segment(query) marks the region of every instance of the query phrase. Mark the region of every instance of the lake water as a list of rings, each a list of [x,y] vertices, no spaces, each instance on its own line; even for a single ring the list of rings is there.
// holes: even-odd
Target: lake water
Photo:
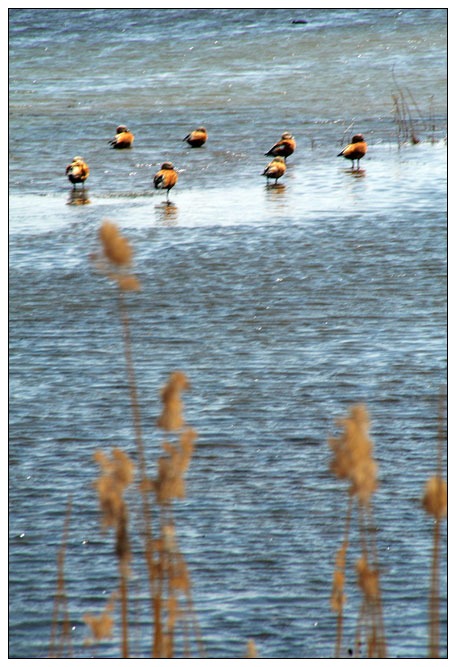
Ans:
[[[48,655],[57,573],[57,559],[69,493],[74,499],[66,559],[66,581],[74,657],[92,658],[82,615],[100,613],[116,582],[111,535],[102,535],[93,484],[98,472],[92,453],[118,445],[135,457],[121,333],[114,288],[92,268],[101,220],[113,220],[133,245],[142,291],[128,296],[133,350],[149,464],[152,472],[163,440],[154,423],[160,408],[159,391],[175,368],[185,371],[192,385],[184,397],[187,420],[199,433],[187,480],[187,496],[175,509],[178,540],[190,570],[194,603],[207,658],[242,659],[248,638],[255,641],[260,658],[325,658],[333,655],[337,621],[329,606],[335,552],[341,543],[346,502],[346,485],[330,475],[328,438],[338,433],[335,423],[355,402],[367,405],[381,484],[373,499],[388,657],[427,657],[429,588],[433,524],[420,506],[424,483],[435,471],[438,436],[438,402],[447,374],[447,146],[447,15],[445,9],[57,9],[10,9],[9,264],[10,333],[9,550],[9,658],[44,658]],[[294,134],[298,145],[278,186],[267,185],[261,173],[269,160],[264,154],[286,129]],[[370,147],[359,172],[337,155],[352,134],[362,131]],[[406,102],[419,143],[399,145],[393,95]],[[84,193],[73,194],[64,169],[75,155],[82,155],[92,169]],[[164,192],[152,190],[152,176],[166,159],[180,172],[168,206]],[[447,655],[446,524],[441,543],[441,658]],[[348,593],[344,654],[352,647],[359,603],[352,586]],[[124,122],[136,136],[132,150],[112,151],[107,142]],[[210,136],[204,148],[191,149],[181,139],[202,123]],[[97,648],[96,658],[119,657],[118,634]],[[147,657],[148,635],[141,631],[136,642],[137,657]],[[350,568],[358,554],[354,539]]]

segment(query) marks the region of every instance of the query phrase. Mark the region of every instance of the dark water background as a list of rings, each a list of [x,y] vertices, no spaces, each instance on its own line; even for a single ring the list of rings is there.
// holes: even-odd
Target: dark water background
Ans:
[[[357,401],[368,406],[380,480],[374,510],[389,657],[427,657],[427,613],[433,523],[419,506],[424,483],[435,470],[439,395],[446,382],[446,104],[446,11],[441,9],[49,10],[10,10],[10,170],[9,267],[10,283],[9,650],[11,659],[47,657],[56,581],[56,560],[68,495],[73,494],[73,513],[67,555],[67,588],[75,657],[90,657],[82,614],[100,612],[117,582],[110,537],[102,536],[92,482],[97,474],[92,452],[117,446],[134,453],[121,334],[114,289],[90,264],[102,219],[114,220],[135,247],[135,269],[144,289],[129,298],[134,354],[151,473],[163,440],[154,423],[160,408],[159,391],[173,369],[184,369],[193,387],[185,396],[186,416],[200,436],[187,479],[187,498],[175,509],[179,540],[190,569],[196,610],[208,658],[242,658],[247,638],[254,638],[261,658],[321,658],[333,655],[336,622],[329,605],[334,555],[341,541],[346,500],[344,484],[330,476],[328,438],[336,433],[335,422]],[[263,154],[285,130],[293,131],[298,147],[278,188],[266,186],[261,174],[268,160]],[[420,144],[398,147],[392,94],[406,93]],[[151,187],[152,176],[164,160],[172,160],[180,173],[169,207]],[[72,196],[64,168],[74,155],[82,155],[92,168],[84,198]],[[363,132],[370,146],[358,175],[336,154],[354,132]],[[114,152],[106,144],[119,123],[126,123],[137,135],[133,150]],[[446,526],[442,545],[441,656],[446,655]],[[181,139],[199,123],[208,127],[209,140],[203,149],[190,150]],[[353,639],[359,601],[353,591],[347,602],[347,651]],[[118,657],[116,638],[100,647],[97,657]],[[138,656],[147,656],[147,636],[137,643]],[[138,601],[145,596],[143,583],[135,580]]]

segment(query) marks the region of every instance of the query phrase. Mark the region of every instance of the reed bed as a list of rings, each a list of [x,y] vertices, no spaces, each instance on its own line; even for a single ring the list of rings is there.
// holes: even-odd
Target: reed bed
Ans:
[[[408,143],[417,144],[422,141],[420,135],[425,135],[427,140],[434,144],[437,141],[436,136],[436,123],[434,109],[434,96],[430,97],[427,117],[420,109],[413,94],[408,87],[399,86],[393,67],[392,75],[395,91],[391,94],[393,103],[393,113],[396,132],[396,139],[398,148]]]
[[[109,452],[96,450],[93,457],[99,471],[93,485],[98,501],[102,533],[113,533],[113,550],[117,565],[117,587],[111,592],[103,609],[97,613],[88,610],[83,619],[89,634],[86,642],[95,657],[97,645],[107,639],[119,641],[119,657],[126,659],[136,657],[134,639],[135,626],[130,582],[133,568],[139,568],[147,583],[150,627],[150,649],[148,657],[161,659],[206,657],[194,607],[190,574],[179,545],[173,513],[174,502],[186,497],[185,475],[191,463],[197,440],[197,432],[186,422],[182,395],[191,388],[186,374],[179,370],[172,372],[160,393],[162,408],[157,423],[164,437],[153,476],[146,455],[132,349],[127,294],[142,288],[132,271],[133,249],[114,223],[104,221],[98,234],[102,251],[92,255],[94,267],[117,286],[118,314],[122,327],[135,453],[134,457],[116,446]],[[374,446],[369,434],[370,420],[366,406],[359,404],[350,407],[346,416],[336,422],[340,434],[327,440],[332,453],[329,464],[330,473],[347,483],[346,498],[347,505],[340,548],[336,551],[330,605],[336,616],[334,658],[342,658],[342,647],[347,640],[354,647],[349,653],[358,658],[388,658],[382,604],[380,568],[376,543],[372,499],[378,487],[378,466],[373,454]],[[422,502],[423,507],[433,520],[433,543],[429,603],[429,658],[439,658],[440,551],[441,523],[447,515],[447,486],[443,476],[443,397],[440,406],[436,473],[426,482]],[[70,497],[64,524],[61,546],[57,556],[57,581],[49,653],[50,658],[73,657],[65,574],[65,562],[72,507]],[[347,596],[347,567],[351,565],[360,601],[355,637],[344,638],[344,612]],[[248,639],[242,658],[257,660],[260,656],[254,640]],[[132,549],[130,535],[134,530],[142,536],[141,549]],[[135,517],[139,518],[140,530],[136,530]]]

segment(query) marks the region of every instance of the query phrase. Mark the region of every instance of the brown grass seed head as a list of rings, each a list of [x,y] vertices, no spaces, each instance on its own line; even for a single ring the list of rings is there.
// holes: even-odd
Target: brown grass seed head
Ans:
[[[158,426],[167,431],[175,431],[180,429],[184,426],[185,422],[183,415],[183,404],[181,398],[182,391],[188,389],[190,385],[186,376],[182,371],[175,371],[170,377],[168,382],[161,392],[161,400],[163,405],[162,412],[157,421]]]
[[[120,234],[117,225],[105,219],[102,224],[99,233],[105,255],[111,262],[117,265],[128,265],[131,263],[133,252],[132,248],[127,239]]]
[[[447,516],[447,482],[439,476],[434,476],[427,480],[422,501],[423,506],[426,511],[437,519],[441,519]]]
[[[337,477],[351,481],[350,493],[357,496],[360,502],[366,504],[377,487],[377,465],[372,456],[373,447],[368,435],[369,419],[367,411],[363,405],[355,405],[350,410],[348,417],[337,422],[344,429],[339,438],[330,438],[328,442],[334,455],[330,463],[330,469]]]
[[[116,526],[124,519],[125,509],[123,494],[126,488],[131,484],[134,474],[134,466],[127,454],[115,447],[112,451],[112,458],[107,457],[103,452],[99,451],[95,452],[94,458],[100,466],[101,470],[99,478],[95,481],[94,485],[98,493],[101,512],[102,512],[103,524],[108,527]]]

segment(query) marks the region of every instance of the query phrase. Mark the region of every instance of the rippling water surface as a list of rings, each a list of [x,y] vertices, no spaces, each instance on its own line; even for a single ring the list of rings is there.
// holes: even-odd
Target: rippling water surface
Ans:
[[[329,603],[334,554],[341,542],[346,501],[344,484],[330,475],[328,437],[336,433],[335,422],[354,403],[363,402],[369,410],[380,484],[373,503],[389,657],[427,657],[429,585],[433,526],[420,504],[424,482],[435,471],[438,425],[438,398],[446,379],[446,16],[445,10],[162,10],[19,10],[10,12],[10,658],[47,657],[57,573],[56,561],[68,495],[73,495],[73,515],[67,551],[67,591],[75,657],[90,657],[82,614],[99,613],[117,582],[110,536],[102,536],[92,483],[97,473],[92,453],[118,446],[135,455],[115,289],[90,264],[102,219],[114,220],[135,247],[135,268],[143,290],[128,297],[134,359],[151,473],[163,439],[155,424],[160,408],[159,391],[172,370],[184,369],[192,384],[185,398],[187,420],[198,432],[197,448],[187,476],[187,497],[175,508],[179,540],[191,572],[194,602],[208,658],[242,658],[248,637],[254,639],[261,658],[320,658],[333,656],[336,624]],[[285,129],[294,132],[298,146],[278,187],[266,185],[261,174],[268,160],[264,154]],[[419,143],[398,148],[392,94],[407,93]],[[337,155],[344,140],[361,130],[370,146],[357,174]],[[151,188],[152,175],[166,158],[180,170],[170,205]],[[92,167],[85,194],[73,194],[64,174],[66,164],[79,153]],[[118,123],[128,123],[137,138],[130,151],[111,152],[107,143]],[[203,149],[190,149],[181,141],[190,129],[204,122],[210,137]],[[345,651],[352,645],[359,603],[354,593],[348,597]],[[446,556],[442,558],[441,655],[446,655]],[[97,657],[118,657],[118,642],[116,638],[99,647]],[[140,609],[145,596],[144,581],[131,582]],[[147,635],[135,645],[139,656],[147,655]],[[446,555],[446,526],[441,550]]]

